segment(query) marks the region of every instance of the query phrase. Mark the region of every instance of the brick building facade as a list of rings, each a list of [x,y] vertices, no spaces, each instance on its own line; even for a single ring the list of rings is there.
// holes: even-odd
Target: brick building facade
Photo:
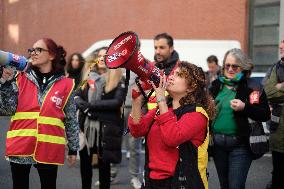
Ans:
[[[99,40],[110,39],[125,31],[131,30],[136,32],[140,38],[147,38],[152,39],[155,34],[163,32],[168,32],[176,39],[192,39],[235,40],[239,41],[243,50],[252,58],[258,71],[265,71],[278,57],[278,47],[279,39],[284,32],[283,16],[284,8],[284,0],[209,0],[205,1],[187,0],[141,0],[137,1],[133,0],[53,0],[46,1],[42,0],[0,0],[0,49],[26,55],[26,50],[38,39],[45,37],[49,37],[63,45],[69,54],[75,52],[82,52],[95,42]]]
[[[205,1],[185,0],[176,0],[178,1],[167,0],[159,1],[147,0],[136,1],[132,0],[52,0],[47,1],[39,0],[0,0],[1,13],[0,49],[23,54],[26,53],[26,49],[32,45],[35,40],[46,36],[52,38],[56,41],[64,46],[69,53],[76,51],[81,52],[98,40],[109,38],[113,38],[124,31],[132,30],[138,33],[139,37],[152,39],[155,34],[162,32],[169,32],[174,38],[185,39],[227,39],[240,41],[242,48],[247,50],[248,10],[248,0],[209,0]]]

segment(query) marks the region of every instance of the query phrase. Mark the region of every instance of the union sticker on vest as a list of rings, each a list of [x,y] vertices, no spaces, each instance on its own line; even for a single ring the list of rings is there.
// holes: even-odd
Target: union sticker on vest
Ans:
[[[55,95],[51,97],[51,101],[54,102],[57,108],[61,109],[62,107],[63,100],[64,96],[60,96],[62,95],[58,92],[60,91],[57,91],[53,94]]]
[[[254,104],[254,103],[258,104],[259,103],[260,93],[259,91],[253,91],[250,95],[250,104]]]

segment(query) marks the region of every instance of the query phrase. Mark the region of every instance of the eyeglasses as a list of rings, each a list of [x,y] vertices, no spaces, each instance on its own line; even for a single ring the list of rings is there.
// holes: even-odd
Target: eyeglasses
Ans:
[[[28,52],[31,56],[34,51],[35,55],[38,55],[43,51],[49,52],[47,51],[49,50],[45,49],[39,47],[35,47],[37,48],[30,48],[29,47]]]
[[[241,67],[239,65],[235,64],[225,64],[225,69],[228,71],[230,68],[231,67],[233,71],[236,71],[234,72],[239,71],[237,70]]]

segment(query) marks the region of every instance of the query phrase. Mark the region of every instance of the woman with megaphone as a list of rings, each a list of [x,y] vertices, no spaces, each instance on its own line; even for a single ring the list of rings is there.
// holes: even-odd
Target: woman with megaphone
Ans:
[[[68,158],[70,165],[75,164],[77,152],[79,148],[79,127],[76,118],[76,110],[73,91],[74,85],[74,81],[64,76],[65,57],[66,53],[63,47],[57,45],[52,39],[44,38],[34,42],[33,47],[28,50],[31,60],[31,65],[23,72],[19,72],[14,76],[15,71],[9,67],[16,64],[5,64],[3,71],[2,78],[4,82],[0,87],[0,115],[12,116],[9,131],[7,132],[6,149],[6,158],[10,163],[14,189],[29,189],[29,175],[32,164],[36,168],[39,174],[41,183],[41,188],[55,189],[56,185],[58,165],[63,165],[65,158],[65,146],[67,137],[69,151]],[[18,66],[17,69],[22,66]]]
[[[157,104],[157,108],[150,110],[146,115],[142,115],[141,108],[143,98],[141,95],[137,98],[133,98],[132,109],[129,119],[129,125],[131,134],[135,137],[140,137],[144,136],[146,138],[145,159],[145,181],[142,188],[153,189],[163,188],[164,189],[182,188],[189,189],[197,189],[208,188],[208,182],[206,174],[206,169],[208,160],[207,151],[209,139],[208,128],[209,119],[213,118],[215,114],[215,107],[212,99],[206,89],[206,80],[203,70],[195,65],[187,62],[181,62],[166,81],[166,76],[161,76],[159,84],[151,83],[156,93]],[[165,91],[169,92],[170,98],[166,99],[165,95]],[[139,90],[135,87],[134,90]]]

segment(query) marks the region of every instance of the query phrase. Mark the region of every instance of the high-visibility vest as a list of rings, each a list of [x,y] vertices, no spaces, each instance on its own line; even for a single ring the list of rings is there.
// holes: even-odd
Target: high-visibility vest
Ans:
[[[175,172],[173,180],[177,182],[172,184],[177,188],[181,188],[204,189],[208,189],[207,167],[208,163],[208,156],[209,134],[209,117],[207,113],[203,108],[204,107],[189,105],[184,105],[187,106],[183,110],[179,112],[180,118],[184,113],[189,112],[198,112],[204,115],[207,119],[207,129],[205,139],[201,145],[197,147],[190,141],[186,141],[185,143],[179,145],[179,159],[177,164],[177,168]]]
[[[7,134],[6,145],[6,156],[23,157],[32,157],[35,161],[39,163],[60,165],[64,165],[65,149],[65,129],[64,124],[65,114],[63,110],[74,87],[74,80],[67,78],[60,79],[53,84],[45,96],[41,108],[38,101],[38,90],[35,84],[27,78],[26,73],[18,74],[17,83],[19,91],[18,96],[18,103],[16,113],[11,118],[11,124]]]
[[[204,141],[200,146],[196,147],[191,141],[187,141],[179,145],[178,150],[179,148],[179,157],[174,175],[172,181],[172,188],[181,188],[204,189],[208,189],[208,183],[207,174],[206,170],[208,162],[208,151],[207,153],[209,142],[209,117],[206,111],[202,107],[193,105],[186,105],[182,107],[181,106],[179,111],[174,111],[178,121],[185,113],[192,112],[199,112],[207,118],[207,128],[206,135]],[[145,178],[144,185],[146,189],[150,184],[149,177],[150,173],[149,164],[149,153],[146,147],[145,156]],[[147,142],[147,138],[145,141]]]
[[[151,109],[157,108],[158,104],[157,106],[156,99],[156,95],[155,90],[151,95],[148,100],[147,105],[148,110],[153,110]],[[169,95],[167,91],[165,91],[165,96],[167,97]]]

